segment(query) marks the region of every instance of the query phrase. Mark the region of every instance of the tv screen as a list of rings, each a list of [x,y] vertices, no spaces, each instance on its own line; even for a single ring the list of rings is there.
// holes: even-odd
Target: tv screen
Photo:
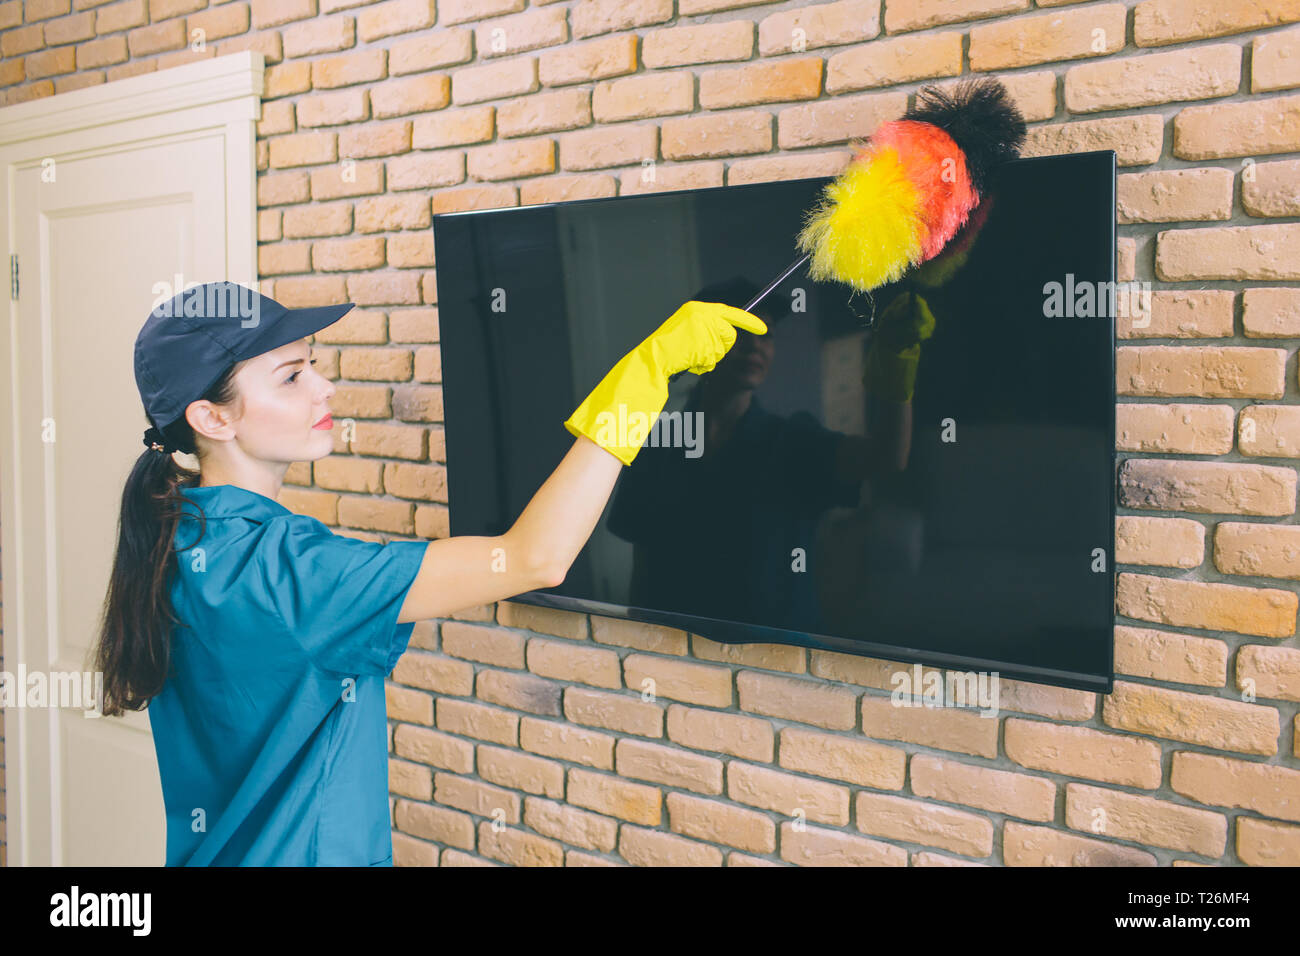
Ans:
[[[744,332],[713,372],[675,376],[659,425],[619,480],[594,532],[560,586],[519,595],[519,602],[673,626],[725,643],[775,642],[1106,692],[1113,681],[1115,470],[1114,288],[1115,284],[1115,153],[1098,152],[1015,160],[1000,167],[982,203],[944,257],[866,295],[796,269],[753,309],[770,327],[763,337]],[[451,535],[496,535],[508,529],[575,440],[562,423],[616,363],[689,299],[744,305],[799,256],[794,241],[829,177],[439,214],[433,220],[440,319]],[[918,315],[917,295],[934,322],[920,348],[910,400],[864,386],[873,342],[898,315]]]

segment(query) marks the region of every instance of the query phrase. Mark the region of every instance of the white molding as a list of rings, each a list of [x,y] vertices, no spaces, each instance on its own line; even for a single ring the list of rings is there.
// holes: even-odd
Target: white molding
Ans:
[[[227,101],[252,97],[260,114],[260,99],[264,90],[264,56],[259,50],[244,50],[236,53],[216,56],[160,71],[155,71],[0,108],[0,147],[42,137]],[[166,86],[160,86],[158,78],[166,76]]]

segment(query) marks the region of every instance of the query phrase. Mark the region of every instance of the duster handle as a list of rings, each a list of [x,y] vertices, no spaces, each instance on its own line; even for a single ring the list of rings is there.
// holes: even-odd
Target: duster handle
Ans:
[[[788,277],[809,260],[811,252],[800,257],[792,263],[775,278],[766,285],[749,303],[742,307],[744,311],[750,311]]]

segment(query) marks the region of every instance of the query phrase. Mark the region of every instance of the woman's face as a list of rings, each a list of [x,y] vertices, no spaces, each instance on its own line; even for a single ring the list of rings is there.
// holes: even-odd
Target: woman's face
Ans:
[[[240,395],[240,417],[232,423],[239,447],[248,456],[264,460],[287,462],[315,460],[325,457],[333,451],[332,420],[328,403],[336,390],[335,385],[315,370],[305,337],[248,360],[235,376],[235,383]]]

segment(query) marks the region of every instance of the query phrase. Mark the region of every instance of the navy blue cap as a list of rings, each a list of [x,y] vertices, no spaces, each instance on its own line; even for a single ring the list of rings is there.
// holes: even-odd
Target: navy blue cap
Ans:
[[[338,320],[353,307],[352,303],[291,309],[249,287],[225,280],[190,286],[154,306],[137,337],[134,350],[135,376],[146,414],[157,429],[165,428],[182,416],[190,403],[202,397],[230,366],[315,333]]]

